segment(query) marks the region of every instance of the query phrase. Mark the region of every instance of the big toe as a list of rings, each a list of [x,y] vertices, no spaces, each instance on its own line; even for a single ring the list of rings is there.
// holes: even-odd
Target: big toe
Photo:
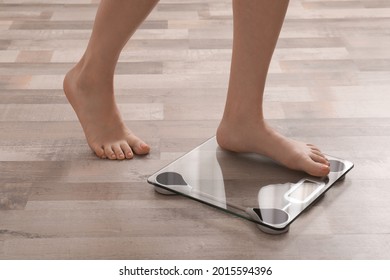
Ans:
[[[148,154],[150,151],[150,146],[143,142],[140,143],[136,146],[133,148],[136,154],[143,155]]]
[[[128,140],[127,141],[130,146],[134,152],[136,154],[141,155],[148,154],[150,151],[150,146],[148,145],[139,138],[135,136],[129,136]]]
[[[306,158],[302,163],[302,170],[313,176],[320,177],[326,176],[330,171],[330,168],[328,164],[320,162],[317,162],[310,158]]]

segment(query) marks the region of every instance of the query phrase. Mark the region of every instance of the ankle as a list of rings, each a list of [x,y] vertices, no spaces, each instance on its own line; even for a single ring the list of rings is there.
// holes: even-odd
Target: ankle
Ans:
[[[68,74],[73,83],[79,90],[88,92],[92,89],[105,89],[105,91],[109,90],[113,88],[113,74],[103,73],[98,66],[94,67],[94,66],[85,62],[83,58],[76,64],[73,69],[70,70]]]
[[[227,112],[225,109],[225,112],[222,118],[220,125],[221,127],[232,128],[247,128],[252,127],[252,128],[256,127],[258,129],[262,130],[266,128],[267,126],[266,122],[262,114],[263,113],[258,111],[254,111],[252,114],[250,111],[242,112]]]

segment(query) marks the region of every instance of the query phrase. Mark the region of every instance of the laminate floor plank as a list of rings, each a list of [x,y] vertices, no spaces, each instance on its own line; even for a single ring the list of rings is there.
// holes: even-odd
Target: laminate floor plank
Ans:
[[[0,259],[355,259],[390,259],[390,208],[388,204],[390,173],[390,94],[390,2],[386,0],[303,0],[291,1],[270,68],[264,96],[264,112],[271,125],[287,136],[318,145],[327,154],[350,160],[356,165],[346,178],[335,186],[316,204],[293,223],[288,233],[276,236],[262,233],[250,222],[180,196],[164,196],[157,193],[145,180],[152,174],[214,135],[223,111],[229,77],[233,28],[231,0],[161,0],[121,53],[115,76],[116,98],[127,125],[152,146],[151,154],[120,162],[98,159],[88,147],[80,125],[62,90],[64,74],[78,61],[87,45],[98,4],[96,0],[2,0],[0,7]]]

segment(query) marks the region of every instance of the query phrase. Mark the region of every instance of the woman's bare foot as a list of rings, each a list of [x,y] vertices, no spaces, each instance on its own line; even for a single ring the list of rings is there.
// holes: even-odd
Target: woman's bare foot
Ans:
[[[138,154],[146,154],[151,150],[149,146],[136,136],[127,128],[122,119],[116,104],[113,92],[113,86],[111,82],[103,82],[95,78],[89,79],[81,76],[81,65],[78,64],[66,74],[64,81],[64,91],[68,100],[72,106],[76,113],[84,131],[88,144],[98,157],[102,158],[117,159],[129,159],[133,158],[133,153]]]
[[[255,122],[252,124],[241,122],[228,122],[223,119],[217,131],[217,141],[221,148],[235,152],[254,152],[268,157],[291,169],[296,170],[303,171],[311,175],[320,177],[325,176],[330,172],[329,163],[326,158],[317,147],[290,139],[278,133],[263,122]]]

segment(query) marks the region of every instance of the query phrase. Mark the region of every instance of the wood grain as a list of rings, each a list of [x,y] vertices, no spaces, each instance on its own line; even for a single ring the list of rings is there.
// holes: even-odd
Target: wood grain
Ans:
[[[230,0],[205,1],[162,0],[129,42],[121,55],[116,76],[117,99],[127,124],[152,146],[152,154],[129,161],[115,162],[97,159],[89,149],[75,115],[62,92],[62,79],[67,70],[78,60],[87,44],[97,6],[96,1],[82,0],[65,1],[61,0],[2,0],[0,8],[0,259],[390,259],[390,189],[388,185],[390,180],[390,51],[390,2],[382,0],[296,0],[291,2],[270,70],[265,95],[265,113],[271,124],[288,136],[316,144],[326,153],[355,162],[354,170],[318,204],[294,222],[287,235],[273,236],[262,233],[251,223],[182,197],[167,197],[157,194],[145,179],[157,170],[214,135],[223,111],[228,78],[232,39],[232,13]]]

